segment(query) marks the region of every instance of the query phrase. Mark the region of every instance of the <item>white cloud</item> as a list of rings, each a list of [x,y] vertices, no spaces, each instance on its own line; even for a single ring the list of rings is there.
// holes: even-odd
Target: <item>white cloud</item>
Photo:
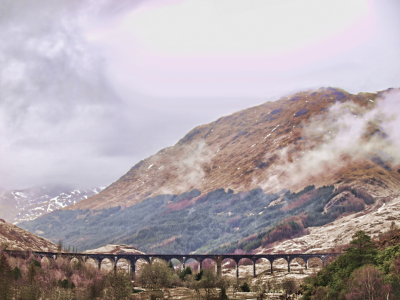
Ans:
[[[399,90],[393,90],[377,101],[377,106],[371,110],[352,102],[337,103],[331,106],[325,117],[318,116],[312,117],[309,123],[303,124],[302,137],[306,142],[302,149],[293,151],[296,146],[291,145],[281,150],[278,159],[269,171],[272,176],[266,180],[260,182],[264,189],[275,187],[283,188],[305,182],[311,178],[316,178],[327,173],[334,173],[348,164],[361,159],[379,157],[390,164],[400,164],[400,155],[398,151],[400,144],[400,107],[396,104],[400,99],[400,94]],[[381,131],[372,135],[370,128],[377,128]]]

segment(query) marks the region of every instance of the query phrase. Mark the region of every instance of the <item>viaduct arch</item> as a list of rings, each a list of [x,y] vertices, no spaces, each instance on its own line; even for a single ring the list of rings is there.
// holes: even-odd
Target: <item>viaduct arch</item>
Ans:
[[[276,259],[284,259],[288,265],[288,272],[290,272],[290,263],[296,258],[301,258],[305,263],[305,269],[308,269],[308,261],[312,258],[318,258],[321,260],[323,268],[325,265],[325,261],[330,257],[335,257],[341,254],[337,253],[326,253],[304,254],[107,254],[73,253],[63,253],[41,252],[32,252],[33,255],[39,258],[45,257],[51,260],[55,260],[60,257],[69,259],[71,261],[74,257],[84,263],[86,263],[88,259],[93,259],[100,270],[102,261],[106,259],[110,260],[112,263],[114,271],[116,271],[118,261],[123,259],[130,263],[130,272],[132,276],[136,273],[136,263],[140,258],[151,264],[153,260],[157,258],[168,262],[174,259],[178,260],[183,268],[185,268],[185,262],[190,259],[197,261],[199,266],[199,272],[202,268],[202,264],[204,260],[209,259],[213,260],[216,264],[216,270],[217,276],[222,276],[222,261],[228,258],[236,262],[236,276],[239,277],[239,261],[245,258],[251,260],[253,264],[253,276],[257,276],[256,269],[256,261],[260,259],[266,259],[270,262],[271,268],[271,273],[273,273],[273,264]],[[25,254],[27,252],[10,250],[5,250],[10,256],[20,256]]]

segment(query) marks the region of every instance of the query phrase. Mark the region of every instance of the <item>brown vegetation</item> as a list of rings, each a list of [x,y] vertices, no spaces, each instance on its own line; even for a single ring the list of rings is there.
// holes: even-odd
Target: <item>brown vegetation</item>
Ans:
[[[309,233],[309,230],[304,226],[303,222],[307,216],[301,215],[303,216],[295,216],[287,218],[277,225],[267,233],[263,239],[262,244],[265,247],[269,247],[273,243],[279,241],[291,239],[304,235]]]
[[[400,244],[400,228],[397,227],[394,221],[393,220],[391,226],[390,230],[383,234],[378,237],[374,242],[377,249],[381,250],[391,246],[394,246]]]
[[[125,272],[121,272],[105,274],[96,269],[77,260],[71,262],[67,259],[60,258],[54,261],[46,259],[39,261],[32,254],[25,258],[21,258],[9,257],[5,252],[0,252],[0,300],[25,299],[33,300],[46,299],[56,300],[61,299],[128,299],[132,293],[132,285],[128,276]]]

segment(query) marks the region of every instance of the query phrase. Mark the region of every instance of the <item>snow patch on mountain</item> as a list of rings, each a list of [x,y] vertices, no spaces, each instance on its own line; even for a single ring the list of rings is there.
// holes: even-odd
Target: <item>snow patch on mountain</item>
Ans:
[[[47,213],[64,208],[70,205],[74,205],[82,200],[97,194],[104,189],[104,187],[85,189],[73,189],[64,187],[48,186],[41,187],[38,187],[15,191],[0,191],[0,209],[1,207],[0,217],[11,223],[16,224],[25,221],[33,220]]]

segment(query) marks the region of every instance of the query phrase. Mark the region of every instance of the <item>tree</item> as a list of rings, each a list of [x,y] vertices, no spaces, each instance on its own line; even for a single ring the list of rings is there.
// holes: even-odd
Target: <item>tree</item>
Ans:
[[[377,300],[384,300],[391,299],[391,285],[384,283],[383,279],[384,274],[376,267],[371,265],[368,265],[356,270],[353,275],[349,284],[349,290],[346,296],[346,300],[370,299]]]
[[[332,296],[331,298],[331,292],[329,288],[330,287],[325,287],[319,286],[321,287],[316,288],[315,293],[312,298],[314,300],[329,300],[333,298]]]
[[[221,289],[219,299],[222,300],[228,300],[228,297],[226,293],[226,287],[225,286],[221,287]]]
[[[192,270],[190,266],[187,266],[185,269],[180,272],[179,277],[182,280],[184,280],[187,275],[192,275]]]
[[[139,281],[142,282],[143,287],[147,287],[151,289],[157,289],[171,287],[173,283],[177,276],[172,269],[168,267],[169,266],[165,263],[157,261],[150,265],[149,264],[144,266],[140,276]]]
[[[34,263],[38,261],[34,260],[29,264],[27,272],[27,278],[29,283],[32,284],[34,282],[35,278],[36,277],[38,273],[37,268],[38,268],[36,263]]]
[[[324,299],[325,295],[329,299],[333,297],[338,297],[339,294],[344,296],[349,279],[355,270],[366,264],[372,264],[376,262],[377,250],[375,249],[370,237],[362,231],[358,231],[353,235],[353,239],[350,243],[350,247],[344,250],[345,254],[341,255],[335,260],[320,271],[316,277],[312,278],[307,278],[302,286],[303,290],[304,290],[303,299],[311,299],[311,295],[316,293],[318,290],[319,298],[317,299]],[[317,287],[326,287],[326,289],[320,289]]]
[[[217,286],[216,281],[217,281],[217,277],[215,273],[208,269],[204,269],[204,270],[201,281],[200,280],[201,285],[199,286],[204,289],[206,297],[206,299],[210,299],[212,297],[213,291]]]
[[[203,270],[199,270],[201,271],[195,275],[195,279],[196,281],[200,281],[202,278],[204,271],[204,269],[201,269]]]
[[[285,279],[282,283],[282,287],[285,291],[286,295],[286,300],[288,297],[288,295],[290,295],[296,292],[298,288],[296,282],[292,279],[285,278]]]
[[[124,299],[128,299],[132,293],[133,285],[132,287],[131,281],[129,277],[130,276],[123,272],[113,272],[109,274],[108,275],[106,281],[106,296],[110,296],[108,298],[117,300]]]
[[[57,246],[57,252],[60,254],[63,250],[63,243],[61,239],[60,239]]]
[[[350,247],[344,250],[347,254],[346,256],[348,260],[351,264],[356,264],[356,267],[366,264],[374,262],[377,251],[374,246],[370,236],[366,235],[364,231],[358,231],[352,236],[353,240],[350,243]]]
[[[91,283],[87,286],[86,292],[86,296],[85,298],[93,300],[98,298],[101,297],[102,297],[104,289],[104,280],[101,278],[94,278]]]
[[[244,292],[250,292],[250,287],[247,282],[244,282],[243,285],[240,286],[241,291]]]
[[[20,269],[19,269],[16,265],[12,271],[12,278],[13,276],[14,280],[19,280],[17,279],[22,278],[22,274]]]

